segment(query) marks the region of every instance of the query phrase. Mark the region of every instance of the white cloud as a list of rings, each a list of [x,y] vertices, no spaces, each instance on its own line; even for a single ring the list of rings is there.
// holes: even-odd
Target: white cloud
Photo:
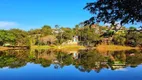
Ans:
[[[7,28],[5,29],[10,28],[17,26],[19,24],[15,22],[5,21],[0,21],[0,28],[5,28],[3,29]]]
[[[41,25],[37,26],[38,25],[33,26],[35,25],[29,25],[25,24],[12,21],[0,21],[0,29],[3,29],[8,30],[13,28],[17,28],[25,30],[35,29],[36,28],[40,28]]]

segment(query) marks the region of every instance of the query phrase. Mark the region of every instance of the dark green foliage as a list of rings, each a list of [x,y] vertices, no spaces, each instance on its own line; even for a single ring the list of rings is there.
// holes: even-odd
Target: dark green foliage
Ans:
[[[113,24],[115,22],[120,21],[122,25],[123,24],[130,23],[138,22],[142,22],[142,1],[140,0],[98,0],[95,2],[87,3],[87,4],[84,9],[86,9],[91,13],[96,15],[89,20],[85,22],[87,23],[85,24],[93,24],[95,22],[101,22],[101,21],[105,23],[111,23]]]
[[[141,46],[142,44],[142,33],[135,30],[133,30],[129,31],[126,35],[126,45],[133,46]]]

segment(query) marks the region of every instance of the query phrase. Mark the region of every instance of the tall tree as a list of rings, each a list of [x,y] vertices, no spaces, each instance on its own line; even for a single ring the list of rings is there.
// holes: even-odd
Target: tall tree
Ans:
[[[46,25],[44,25],[41,30],[42,35],[44,36],[51,35],[52,34],[52,30],[50,26]]]

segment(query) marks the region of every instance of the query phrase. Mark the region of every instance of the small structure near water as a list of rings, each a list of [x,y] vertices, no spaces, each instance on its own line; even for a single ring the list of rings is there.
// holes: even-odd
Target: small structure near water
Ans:
[[[10,43],[6,43],[2,45],[5,46],[3,47],[10,46],[12,45]]]
[[[78,36],[73,36],[72,40],[68,40],[68,41],[63,43],[63,45],[66,44],[78,44],[79,40],[78,41]]]

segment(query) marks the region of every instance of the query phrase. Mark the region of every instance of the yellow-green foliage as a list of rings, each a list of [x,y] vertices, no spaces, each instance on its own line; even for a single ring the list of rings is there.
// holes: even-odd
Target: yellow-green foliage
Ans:
[[[68,50],[74,50],[85,49],[85,47],[84,46],[74,45],[65,45],[63,46],[59,46],[58,49],[65,50],[65,51]]]
[[[51,47],[48,46],[31,46],[31,49],[47,49]]]

